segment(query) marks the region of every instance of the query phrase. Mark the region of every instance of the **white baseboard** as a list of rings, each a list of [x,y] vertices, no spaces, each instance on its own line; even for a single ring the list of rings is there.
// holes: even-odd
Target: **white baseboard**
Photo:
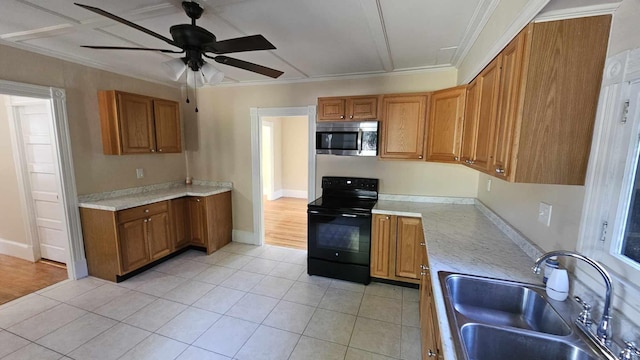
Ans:
[[[308,191],[302,190],[281,189],[275,191],[271,194],[267,196],[267,200],[271,201],[276,200],[282,197],[298,198],[307,199],[308,197]]]
[[[11,256],[23,259],[29,261],[34,262],[35,260],[33,252],[33,246],[13,241],[0,238],[0,253],[2,254]]]
[[[245,231],[239,230],[234,230],[236,229],[232,230],[232,241],[235,242],[249,244],[253,245],[257,245],[260,244],[256,241],[255,234],[252,232]]]

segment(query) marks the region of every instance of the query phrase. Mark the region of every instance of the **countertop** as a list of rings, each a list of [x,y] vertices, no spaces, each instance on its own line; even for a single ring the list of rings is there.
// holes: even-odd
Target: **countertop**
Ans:
[[[79,207],[111,211],[116,211],[135,207],[186,196],[208,196],[230,191],[232,187],[222,186],[196,185],[180,185],[146,191],[127,194],[119,196],[102,198],[89,195],[79,198]]]
[[[446,271],[541,284],[541,278],[530,271],[534,260],[528,255],[482,212],[477,205],[459,205],[422,203],[403,201],[378,201],[372,212],[376,214],[380,214],[421,217],[426,241],[434,297],[438,318],[438,323],[442,341],[444,359],[450,360],[457,359],[445,308],[443,296],[438,275],[438,271]]]

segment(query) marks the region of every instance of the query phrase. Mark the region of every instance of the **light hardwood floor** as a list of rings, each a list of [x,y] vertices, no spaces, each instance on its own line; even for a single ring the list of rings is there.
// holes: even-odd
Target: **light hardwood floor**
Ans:
[[[272,201],[264,200],[265,244],[281,246],[298,249],[307,249],[307,200],[295,198],[282,198]]]
[[[0,305],[49,286],[68,278],[66,268],[49,264],[42,262],[33,263],[22,259],[0,254]]]

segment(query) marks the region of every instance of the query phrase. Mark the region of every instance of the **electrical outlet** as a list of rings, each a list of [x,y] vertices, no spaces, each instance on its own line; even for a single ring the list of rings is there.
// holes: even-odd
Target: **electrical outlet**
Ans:
[[[143,168],[137,168],[136,171],[136,175],[138,179],[140,179],[144,177],[144,172]]]
[[[542,202],[539,203],[538,221],[541,223],[546,225],[547,227],[550,226],[550,222],[552,210],[552,206],[553,205]]]
[[[487,187],[486,185],[487,192],[490,192],[491,190],[492,181],[493,180],[489,179],[487,181]]]

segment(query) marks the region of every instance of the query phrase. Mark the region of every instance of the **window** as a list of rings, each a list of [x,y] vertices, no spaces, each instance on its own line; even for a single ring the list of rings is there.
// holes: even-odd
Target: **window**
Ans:
[[[630,318],[640,317],[640,233],[640,49],[628,51],[607,59],[599,102],[585,189],[585,197],[580,228],[578,250],[602,263],[609,271],[614,279],[615,305]],[[576,273],[581,280],[598,292],[602,289],[602,279],[582,264],[577,264]]]

